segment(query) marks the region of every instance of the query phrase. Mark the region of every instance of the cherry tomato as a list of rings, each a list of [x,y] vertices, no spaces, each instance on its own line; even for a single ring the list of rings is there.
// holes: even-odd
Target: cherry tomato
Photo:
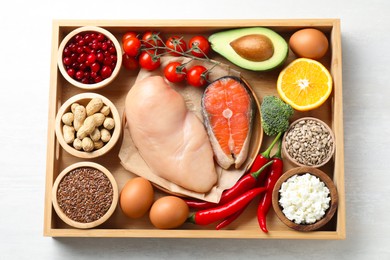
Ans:
[[[166,46],[170,49],[174,50],[178,52],[184,53],[187,49],[187,47],[186,43],[182,37],[177,36],[173,36],[169,38],[168,39],[166,42]],[[180,56],[180,53],[172,52],[170,52],[171,55],[176,56]]]
[[[187,73],[187,82],[191,85],[196,87],[200,87],[205,85],[207,82],[208,75],[204,73],[208,70],[205,67],[197,65],[190,68]]]
[[[140,50],[141,46],[141,43],[139,39],[135,37],[134,37],[127,39],[123,45],[124,52],[128,55],[134,57],[137,55]]]
[[[160,65],[160,58],[154,59],[153,56],[155,56],[147,51],[145,51],[141,53],[139,57],[139,63],[141,67],[147,70],[153,70],[157,69]]]
[[[126,41],[127,40],[130,38],[137,38],[137,33],[135,32],[127,32],[127,33],[123,35],[122,39],[122,43],[123,45]]]
[[[145,32],[142,38],[144,46],[147,48],[157,47],[161,47],[165,45],[164,44],[161,37],[159,32],[148,31],[146,32]]]
[[[180,82],[184,80],[186,76],[186,69],[185,67],[181,67],[182,64],[178,62],[170,62],[164,69],[164,74],[167,79],[171,82],[175,83]]]
[[[202,58],[203,57],[206,55],[207,56],[210,50],[210,45],[207,39],[203,36],[195,36],[189,40],[189,48],[191,48],[191,52],[194,56]]]
[[[134,57],[130,56],[125,53],[124,52],[122,60],[122,64],[126,69],[131,70],[137,70],[139,68],[139,64],[137,59]]]

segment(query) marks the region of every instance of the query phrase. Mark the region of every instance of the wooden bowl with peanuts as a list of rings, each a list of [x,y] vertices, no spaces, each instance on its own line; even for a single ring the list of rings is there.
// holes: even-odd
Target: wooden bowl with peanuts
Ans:
[[[104,155],[113,148],[119,139],[121,132],[121,120],[118,112],[114,104],[108,99],[100,94],[92,93],[81,93],[70,98],[61,106],[57,113],[55,124],[55,130],[56,136],[61,146],[65,151],[74,156],[85,159],[94,158]]]

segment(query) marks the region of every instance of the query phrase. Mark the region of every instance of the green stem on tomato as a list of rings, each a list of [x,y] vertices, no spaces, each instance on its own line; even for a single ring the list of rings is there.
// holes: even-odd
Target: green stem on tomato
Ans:
[[[208,73],[216,66],[220,65],[221,63],[210,59],[208,56],[203,53],[205,58],[197,57],[193,55],[188,51],[184,52],[179,51],[168,48],[162,39],[157,35],[158,39],[157,38],[156,43],[159,39],[162,42],[163,46],[152,45],[152,47],[146,48],[141,48],[142,51],[146,51],[151,50],[155,51],[154,55],[157,59],[167,54],[172,53],[178,54],[184,57],[191,58],[192,60],[190,62],[193,60],[196,60],[204,62],[208,62],[214,65],[212,68],[208,69]],[[161,49],[159,50],[164,50],[167,51],[160,54],[157,54],[157,50]],[[197,49],[201,51],[198,47]],[[192,49],[193,48],[189,49],[192,50]]]

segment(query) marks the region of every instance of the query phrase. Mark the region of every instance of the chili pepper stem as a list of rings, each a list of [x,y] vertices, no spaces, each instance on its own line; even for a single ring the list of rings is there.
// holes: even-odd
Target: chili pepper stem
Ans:
[[[260,174],[261,173],[269,166],[274,162],[272,160],[270,161],[263,166],[257,171],[251,174],[253,178],[257,179]]]
[[[282,152],[281,154],[282,146],[282,140],[279,140],[278,149],[274,156],[272,157],[275,158],[282,159]]]
[[[194,213],[192,214],[187,218],[186,222],[187,222],[191,223],[196,224],[195,219],[195,214]]]
[[[272,149],[281,136],[282,135],[281,131],[274,139],[270,146],[267,149],[267,150],[262,153],[263,156],[267,158],[270,158],[270,153]]]

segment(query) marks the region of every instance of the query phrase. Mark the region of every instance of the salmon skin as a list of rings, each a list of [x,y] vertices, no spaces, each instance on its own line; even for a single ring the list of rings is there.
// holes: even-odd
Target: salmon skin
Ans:
[[[249,88],[239,77],[226,76],[216,80],[208,85],[202,97],[202,113],[204,120],[204,124],[207,130],[214,154],[215,159],[222,168],[227,169],[234,164],[235,168],[239,168],[245,161],[248,155],[249,146],[255,113],[255,101]]]

